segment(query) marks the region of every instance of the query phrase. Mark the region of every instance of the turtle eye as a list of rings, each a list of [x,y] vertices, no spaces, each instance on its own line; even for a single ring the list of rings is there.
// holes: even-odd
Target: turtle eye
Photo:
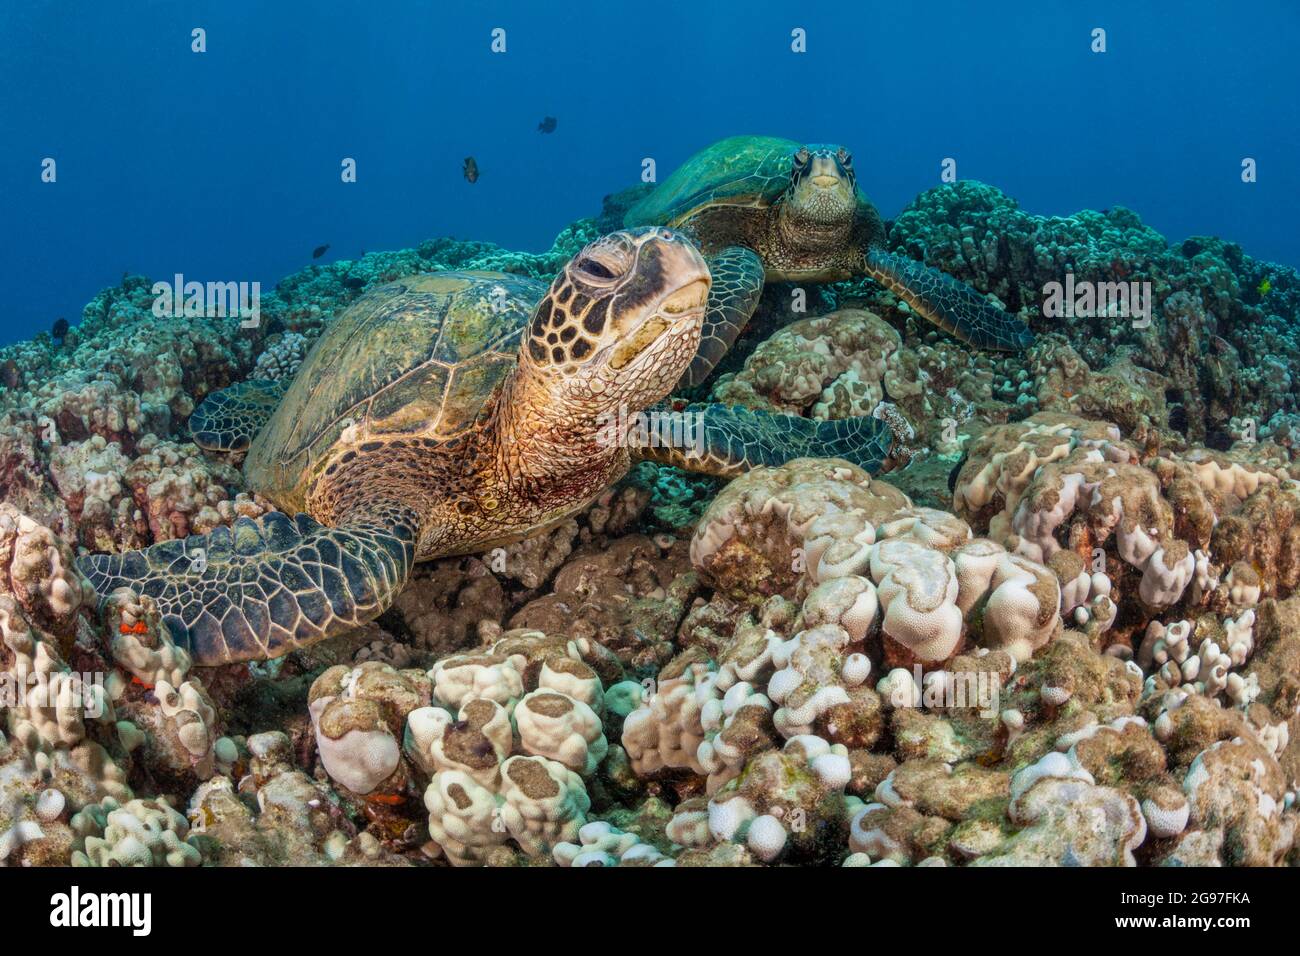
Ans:
[[[852,168],[852,156],[846,149],[840,148],[837,154],[837,157],[841,165],[847,168]]]
[[[806,164],[809,160],[811,155],[809,151],[806,147],[801,147],[795,154],[796,163],[801,166]]]
[[[633,252],[623,237],[618,235],[612,235],[593,242],[580,253],[571,263],[571,269],[577,278],[598,284],[606,284],[625,275],[631,267],[634,260]]]
[[[590,257],[579,264],[579,268],[587,274],[601,279],[610,280],[616,278],[616,274],[604,264],[594,257]]]

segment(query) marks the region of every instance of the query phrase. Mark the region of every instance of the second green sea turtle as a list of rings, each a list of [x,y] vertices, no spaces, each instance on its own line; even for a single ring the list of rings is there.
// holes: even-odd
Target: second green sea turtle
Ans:
[[[1018,351],[1033,343],[1034,335],[1024,323],[998,308],[966,284],[924,263],[885,251],[886,228],[879,214],[858,186],[850,152],[840,145],[807,145],[775,137],[741,136],[724,139],[694,155],[625,214],[628,227],[655,224],[686,230],[707,254],[727,257],[733,269],[761,270],[767,281],[834,282],[867,275],[900,297],[918,314],[963,341],[980,348]],[[701,355],[722,354],[738,336],[748,316],[733,312],[706,332]],[[708,370],[702,361],[688,371],[683,384],[699,384]]]

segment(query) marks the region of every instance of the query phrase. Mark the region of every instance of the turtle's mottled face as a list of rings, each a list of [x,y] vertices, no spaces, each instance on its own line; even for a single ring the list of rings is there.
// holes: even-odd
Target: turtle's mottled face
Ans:
[[[804,218],[815,222],[828,224],[852,219],[856,206],[856,176],[853,170],[851,154],[842,147],[810,147],[804,146],[792,155],[791,181],[786,194],[786,201]]]
[[[606,408],[622,404],[638,410],[663,398],[680,378],[697,351],[711,278],[707,266],[697,249],[680,234],[662,227],[614,232],[590,244],[567,264],[535,311],[529,329],[524,361],[558,382],[568,396]]]

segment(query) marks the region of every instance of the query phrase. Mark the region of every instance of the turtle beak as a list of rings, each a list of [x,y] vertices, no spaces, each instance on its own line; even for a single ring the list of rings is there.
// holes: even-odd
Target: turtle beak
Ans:
[[[671,230],[657,229],[647,238],[646,243],[654,243],[653,260],[663,292],[643,320],[615,349],[610,360],[610,367],[620,370],[633,362],[666,335],[679,341],[685,336],[697,336],[701,327],[712,279],[707,266],[694,244]]]
[[[656,238],[660,245],[658,252],[666,287],[666,291],[655,310],[656,315],[673,323],[686,319],[699,319],[703,316],[711,284],[711,276],[704,260],[694,245],[677,233],[665,230]]]
[[[816,187],[822,190],[833,190],[839,188],[843,182],[836,159],[832,156],[824,155],[819,153],[813,157],[810,173],[808,180]]]
[[[694,280],[668,295],[661,303],[658,311],[667,318],[681,318],[695,314],[702,315],[706,304],[710,286],[708,278]]]

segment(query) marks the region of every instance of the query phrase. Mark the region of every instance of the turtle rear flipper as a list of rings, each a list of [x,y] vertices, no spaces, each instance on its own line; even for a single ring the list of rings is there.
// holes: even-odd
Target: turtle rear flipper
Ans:
[[[1014,351],[1026,348],[1034,342],[1034,335],[1024,323],[991,304],[971,287],[947,274],[910,258],[872,249],[867,252],[864,269],[867,275],[901,298],[924,318],[965,342],[980,348]]]
[[[735,341],[748,322],[756,306],[764,285],[764,268],[760,257],[748,248],[733,245],[706,259],[712,278],[712,283],[697,353],[679,383],[679,388],[691,388],[703,382]]]
[[[870,417],[857,417],[819,422],[799,416],[778,414],[736,406],[709,404],[673,411],[661,406],[646,412],[646,434],[633,434],[636,443],[635,452],[641,458],[721,477],[733,477],[760,465],[775,467],[800,457],[841,458],[874,473],[889,459],[894,436],[884,421]]]
[[[78,557],[77,564],[101,597],[126,586],[155,600],[176,644],[186,647],[197,665],[209,666],[279,656],[366,623],[385,611],[407,580],[414,558],[415,532],[400,522],[392,528],[359,524],[330,528],[301,513],[293,517],[273,512],[259,519],[240,517],[233,526],[123,554],[97,554]]]
[[[189,422],[189,428],[195,444],[208,451],[234,452],[247,450],[252,440],[270,418],[290,384],[290,380],[252,379],[209,394],[192,413]]]

